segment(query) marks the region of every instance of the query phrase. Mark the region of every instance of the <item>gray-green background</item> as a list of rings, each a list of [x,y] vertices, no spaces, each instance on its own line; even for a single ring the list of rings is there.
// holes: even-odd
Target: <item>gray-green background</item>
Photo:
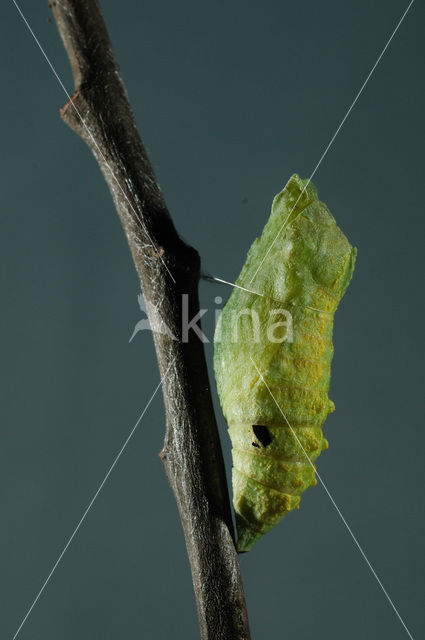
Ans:
[[[84,144],[59,120],[58,109],[67,99],[10,0],[1,5],[2,114],[1,125],[2,226],[1,239],[1,389],[0,506],[1,638],[10,639],[159,380],[150,333],[139,333],[130,345],[127,340],[141,315],[137,304],[138,282],[120,225],[97,165]],[[145,2],[104,0],[102,5],[136,117],[178,229],[202,254],[204,269],[230,281],[237,277],[249,245],[267,220],[272,198],[294,171],[308,178],[405,8],[408,0],[213,2],[158,0]],[[417,0],[315,176],[315,185],[351,242],[359,248],[355,277],[336,317],[331,396],[337,407],[325,426],[330,448],[318,461],[320,473],[415,638],[420,638],[423,624],[423,447],[424,204],[423,183],[423,5]],[[190,574],[176,507],[159,458],[164,430],[162,399],[158,395],[22,630],[21,640],[58,640],[198,638],[197,622]],[[321,486],[306,492],[299,512],[289,516],[241,560],[253,638],[401,639],[407,636]],[[69,91],[73,79],[46,2],[21,1],[22,9]],[[228,296],[228,288],[202,283],[202,305],[210,310],[203,326],[211,338],[215,295]],[[217,404],[226,463],[230,474],[229,439]],[[206,351],[211,365],[212,345]]]

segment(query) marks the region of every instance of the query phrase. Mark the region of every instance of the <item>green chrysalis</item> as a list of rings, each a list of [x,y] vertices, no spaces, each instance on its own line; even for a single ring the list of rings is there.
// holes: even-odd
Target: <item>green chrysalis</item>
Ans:
[[[349,243],[325,205],[319,201],[314,185],[293,175],[283,190],[274,198],[271,214],[261,236],[254,241],[236,284],[244,289],[235,288],[223,310],[216,330],[214,364],[218,393],[232,443],[233,469],[232,473],[233,497],[238,534],[238,551],[246,551],[290,511],[298,507],[301,495],[308,486],[316,485],[314,462],[327,444],[322,432],[322,425],[334,406],[328,395],[331,359],[333,354],[332,335],[334,313],[352,277],[356,251]]]

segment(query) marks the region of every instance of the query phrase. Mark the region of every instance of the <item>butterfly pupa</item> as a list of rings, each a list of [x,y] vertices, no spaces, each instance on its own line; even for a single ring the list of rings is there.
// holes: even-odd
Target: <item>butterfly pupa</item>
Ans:
[[[232,443],[232,483],[239,552],[247,551],[288,513],[298,507],[302,493],[316,483],[314,462],[327,445],[322,430],[323,423],[334,406],[328,395],[333,348],[332,337],[334,313],[352,277],[356,252],[337,225],[326,205],[320,202],[313,184],[293,175],[283,190],[274,198],[270,217],[260,238],[255,240],[248,253],[246,262],[236,283],[240,288],[235,288],[224,308],[216,329],[214,355],[214,369],[219,398]]]

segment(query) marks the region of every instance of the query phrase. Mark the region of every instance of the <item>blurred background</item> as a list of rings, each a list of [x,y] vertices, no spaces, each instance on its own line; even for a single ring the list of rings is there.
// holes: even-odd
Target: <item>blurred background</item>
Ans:
[[[142,318],[137,299],[139,285],[124,235],[96,162],[84,144],[58,117],[66,97],[11,1],[1,4],[2,116],[1,350],[2,354],[0,478],[1,638],[11,638],[160,379],[149,331],[141,332],[129,343],[135,324]],[[238,276],[249,246],[267,221],[272,199],[294,171],[308,178],[408,4],[407,0],[295,2],[233,0],[229,2],[102,0],[102,8],[139,126],[178,230],[201,253],[204,270],[232,282]],[[424,222],[423,209],[424,5],[416,1],[312,181],[359,254],[354,278],[336,316],[331,397],[337,406],[324,428],[331,447],[318,461],[319,472],[415,638],[423,625],[424,526],[423,503]],[[48,640],[199,637],[190,573],[177,509],[158,454],[164,437],[164,410],[158,394],[18,637]],[[396,640],[408,637],[320,484],[303,496],[300,512],[291,514],[241,560],[253,639],[362,638]],[[19,4],[69,92],[74,89],[69,65],[46,2],[23,0]],[[229,288],[201,282],[201,305],[207,309],[203,330],[212,339],[216,296],[229,297]],[[231,472],[230,443],[217,401],[216,405],[228,476]],[[211,367],[213,345],[206,345]]]

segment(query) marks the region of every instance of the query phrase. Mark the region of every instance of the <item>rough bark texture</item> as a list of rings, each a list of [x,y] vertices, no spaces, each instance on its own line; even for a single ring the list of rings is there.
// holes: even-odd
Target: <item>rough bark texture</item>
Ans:
[[[179,238],[169,214],[150,163],[138,133],[98,4],[95,0],[59,0],[49,2],[71,63],[75,82],[75,93],[61,111],[62,118],[88,145],[95,155],[112,195],[128,241],[150,312],[154,309],[167,323],[177,340],[159,333],[153,334],[161,374],[166,415],[166,436],[161,456],[177,502],[184,531],[196,597],[202,638],[206,640],[247,640],[250,636],[239,566],[234,545],[231,513],[221,449],[211,399],[203,345],[193,334],[187,343],[181,342],[182,294],[188,294],[190,318],[197,314],[198,306],[199,255]]]

